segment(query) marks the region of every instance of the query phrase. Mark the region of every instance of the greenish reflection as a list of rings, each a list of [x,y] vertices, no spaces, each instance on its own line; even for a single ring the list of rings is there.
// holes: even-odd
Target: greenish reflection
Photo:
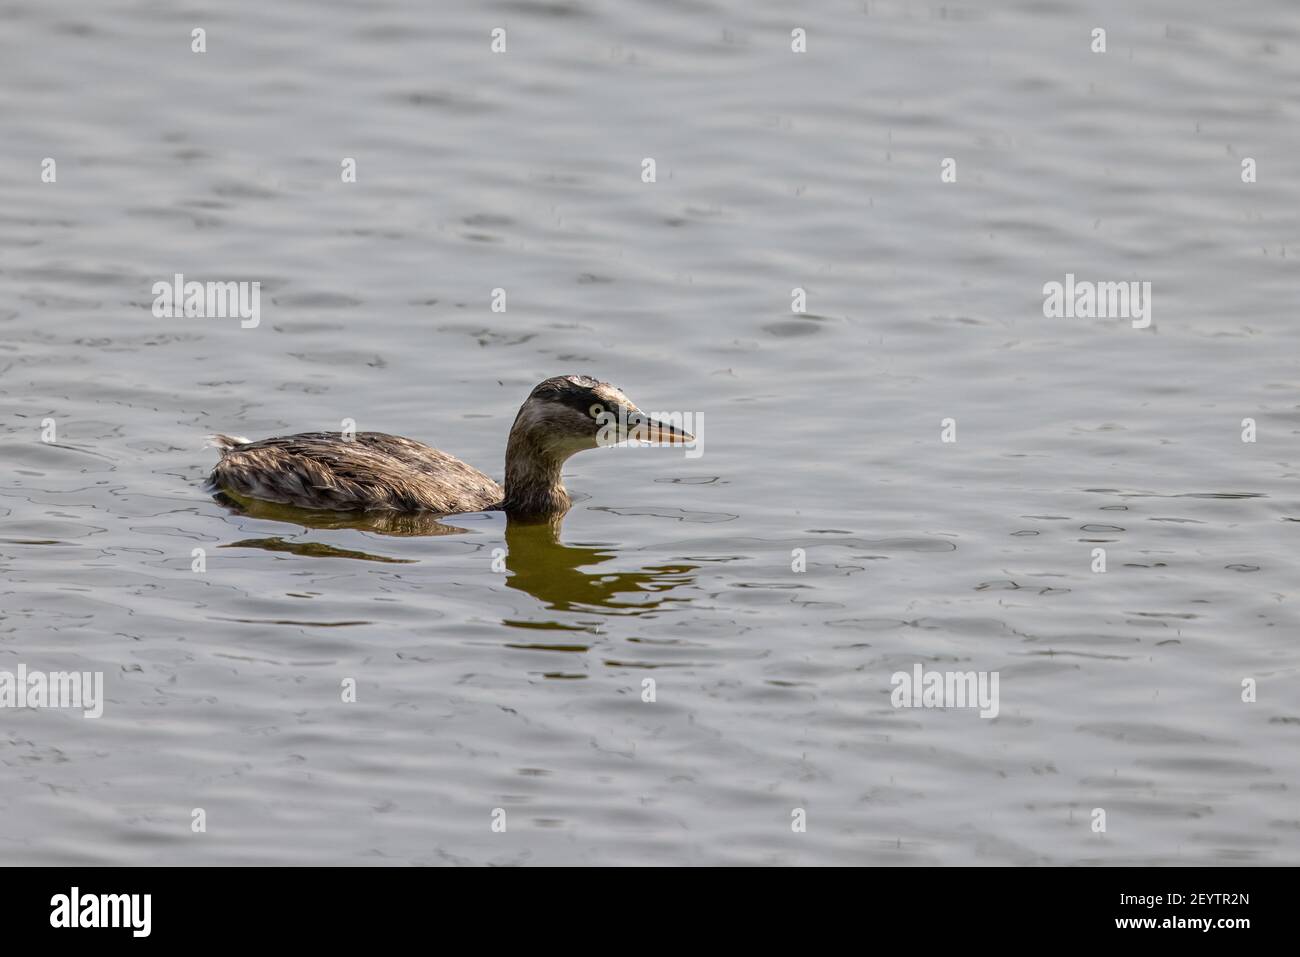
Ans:
[[[320,511],[244,498],[222,491],[213,496],[216,501],[232,511],[255,519],[276,521],[325,530],[352,529],[391,536],[429,536],[467,533],[467,529],[445,524],[442,516],[429,513],[403,513],[387,511],[349,512]]]
[[[612,560],[619,554],[609,546],[564,545],[559,540],[560,522],[544,524],[525,524],[509,521],[505,532],[507,587],[528,593],[551,609],[565,611],[600,609],[626,614],[644,614],[661,608],[666,604],[688,602],[690,598],[670,596],[668,592],[693,582],[696,565],[672,565],[648,566],[637,571],[593,574],[583,570]],[[536,623],[519,622],[520,627],[539,627]]]
[[[505,531],[506,587],[527,593],[549,609],[569,612],[600,611],[606,614],[641,615],[692,599],[668,594],[693,582],[697,565],[679,564],[647,566],[636,571],[593,573],[585,570],[611,561],[620,554],[610,545],[567,545],[560,542],[561,519],[540,523],[522,523],[508,518]],[[219,503],[241,515],[324,530],[352,529],[399,537],[469,534],[467,529],[444,523],[447,517],[424,513],[358,512],[323,512],[235,497],[223,492],[214,496]],[[388,563],[409,563],[417,559],[400,559],[314,542],[293,542],[277,536],[237,541],[221,547],[256,548],[317,558],[341,558]],[[591,627],[571,622],[506,620],[505,624],[523,629],[589,631]],[[585,646],[574,645],[572,650],[585,650]]]

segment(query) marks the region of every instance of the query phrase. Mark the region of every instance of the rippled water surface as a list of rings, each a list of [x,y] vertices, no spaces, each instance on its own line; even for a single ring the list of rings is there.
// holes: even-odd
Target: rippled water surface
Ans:
[[[107,705],[97,721],[66,710],[0,710],[0,861],[7,863],[1300,864],[1297,562],[1300,418],[1300,6],[1287,2],[1016,3],[518,2],[480,4],[239,2],[180,9],[160,2],[0,3],[0,668],[104,671]],[[565,479],[577,502],[556,537],[485,513],[396,527],[318,527],[225,508],[202,491],[212,430],[254,436],[339,427],[343,420],[428,441],[499,476],[508,424],[534,382],[571,371],[614,381],[645,409],[698,412],[703,455],[662,448],[598,450],[571,459]],[[890,675],[914,666],[1000,674],[1000,714],[892,708]],[[173,277],[262,282],[262,321],[154,318],[152,283]],[[1152,321],[1043,317],[1043,284],[1065,278],[1152,282]],[[341,183],[341,158],[357,159],[357,183]],[[1107,29],[1107,53],[1089,51],[1094,26]],[[207,29],[207,53],[190,52],[192,28]],[[507,53],[488,50],[495,26],[507,29]],[[942,159],[956,159],[957,182],[940,182]],[[807,30],[807,53],[791,52],[793,28]]]

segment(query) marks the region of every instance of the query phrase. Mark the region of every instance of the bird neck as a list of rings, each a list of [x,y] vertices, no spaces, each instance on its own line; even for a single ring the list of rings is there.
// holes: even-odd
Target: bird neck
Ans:
[[[507,443],[502,510],[512,517],[545,519],[565,513],[571,505],[570,497],[561,483],[562,468],[569,455],[545,448],[526,431],[514,428]]]

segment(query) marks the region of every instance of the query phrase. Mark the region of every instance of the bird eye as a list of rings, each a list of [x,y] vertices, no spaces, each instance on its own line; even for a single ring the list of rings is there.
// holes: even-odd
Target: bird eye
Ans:
[[[589,411],[593,418],[599,418],[605,411],[603,406],[598,403],[590,406]]]

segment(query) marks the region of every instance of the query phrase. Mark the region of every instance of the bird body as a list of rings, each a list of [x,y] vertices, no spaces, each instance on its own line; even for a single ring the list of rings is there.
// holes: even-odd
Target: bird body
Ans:
[[[338,432],[312,432],[245,442],[220,434],[213,439],[224,452],[210,479],[213,485],[224,491],[248,498],[319,510],[340,511],[366,510],[429,511],[445,514],[489,510],[503,502],[505,492],[495,480],[458,459],[418,441],[377,432],[361,432],[349,436]]]
[[[376,432],[355,433],[311,432],[254,441],[217,433],[211,441],[223,454],[209,477],[210,488],[236,496],[316,510],[456,513],[502,509],[513,517],[542,519],[566,512],[571,502],[560,480],[563,463],[575,452],[633,438],[679,445],[694,441],[694,437],[676,427],[649,419],[614,386],[585,376],[557,376],[539,383],[520,409],[508,438],[504,484],[447,453],[407,438]]]

